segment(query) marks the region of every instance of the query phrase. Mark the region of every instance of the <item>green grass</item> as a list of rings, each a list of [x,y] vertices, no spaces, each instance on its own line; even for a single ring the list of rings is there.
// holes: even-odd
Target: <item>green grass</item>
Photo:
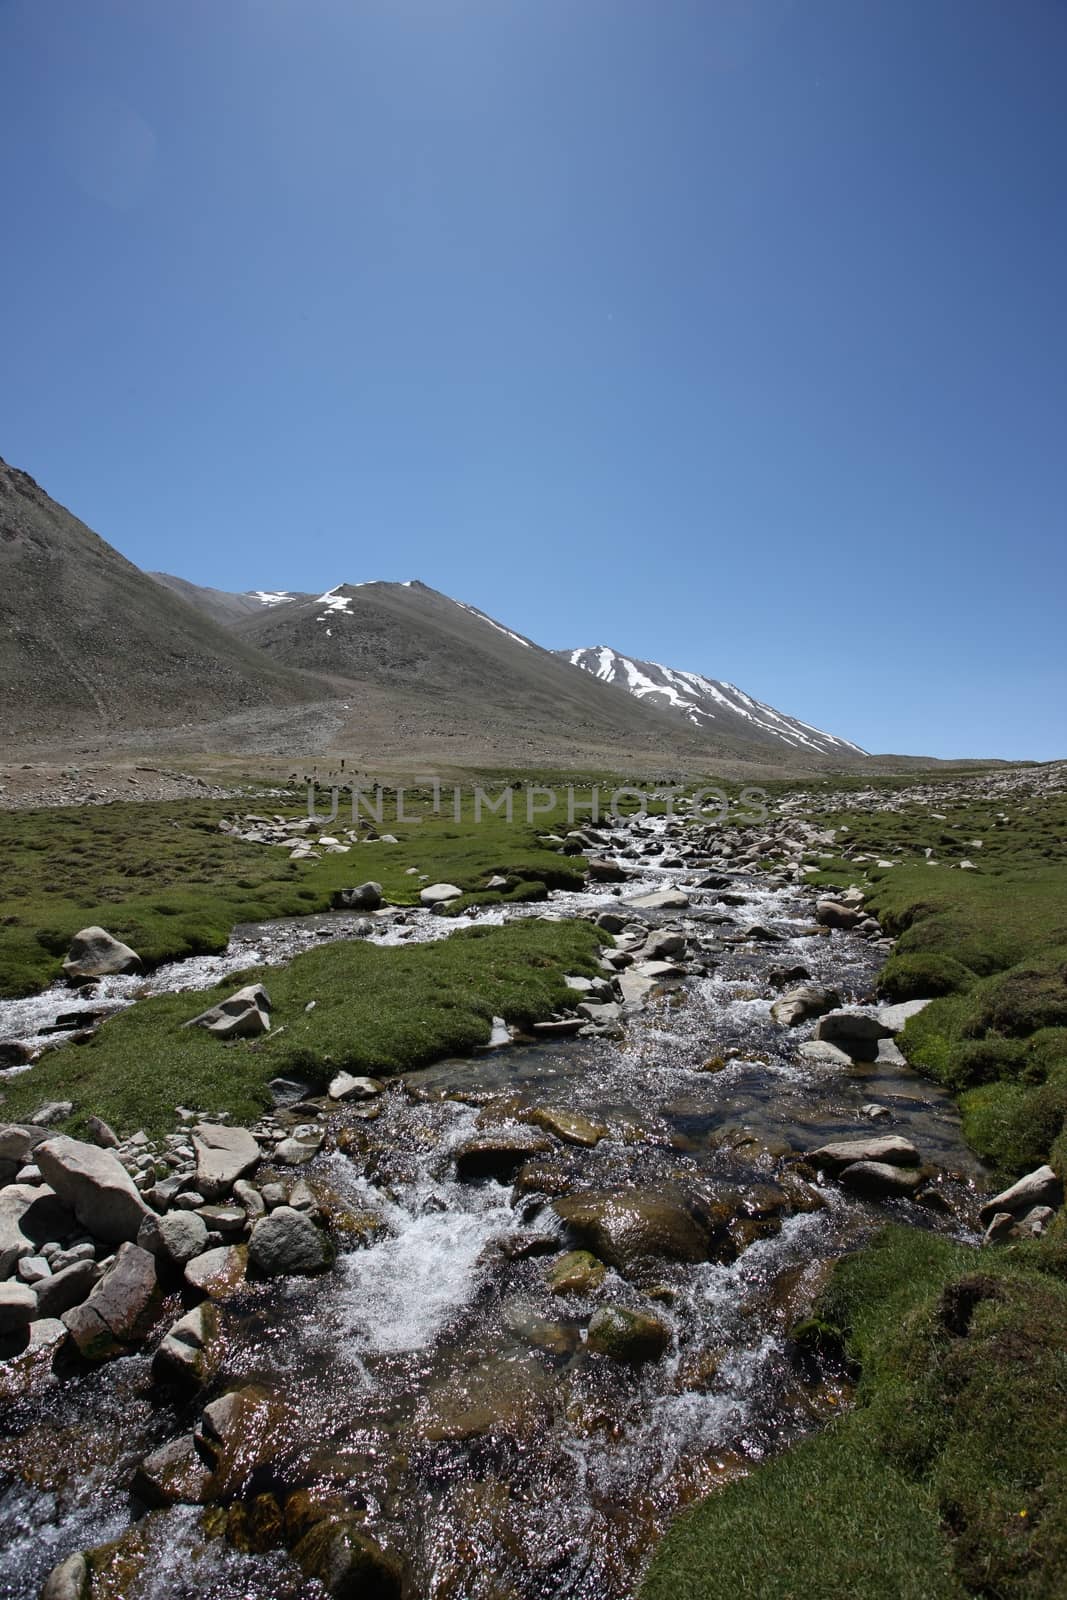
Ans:
[[[583,882],[583,859],[560,855],[537,840],[552,818],[534,827],[488,815],[475,827],[468,812],[458,824],[449,816],[402,825],[382,824],[398,836],[398,844],[358,843],[345,855],[326,856],[310,864],[290,862],[284,849],[240,842],[219,831],[217,822],[233,808],[218,802],[152,803],[0,813],[0,850],[5,868],[0,889],[0,998],[34,992],[57,978],[73,932],[97,922],[138,951],[147,964],[223,950],[235,923],[325,910],[335,890],[375,878],[395,904],[416,903],[421,883],[408,867],[477,894],[495,872],[504,872],[519,890],[524,883],[576,888]],[[242,808],[272,813],[277,801],[264,806],[244,801]],[[299,803],[279,809],[294,817],[303,814]],[[326,832],[347,822],[342,816]]]
[[[675,1524],[653,1559],[641,1600],[846,1600],[875,1595],[935,1600],[972,1596],[1000,1600],[1052,1600],[1067,1592],[1067,1289],[1062,1279],[1063,1252],[1057,1240],[982,1254],[929,1233],[896,1226],[839,1266],[807,1332],[824,1348],[837,1346],[859,1370],[856,1408],[826,1432],[709,1499]]]
[[[564,973],[595,974],[600,934],[587,922],[527,920],[504,927],[460,930],[438,943],[387,948],[356,940],[330,944],[296,957],[288,966],[244,972],[213,991],[162,996],[145,1000],[105,1024],[90,1042],[56,1051],[6,1087],[2,1115],[15,1119],[31,1114],[44,1100],[61,1099],[75,1103],[68,1130],[78,1132],[89,1114],[101,1115],[121,1133],[170,1131],[178,1103],[209,1113],[227,1111],[237,1120],[253,1120],[271,1102],[267,1084],[273,1076],[292,1074],[322,1085],[339,1069],[375,1075],[398,1073],[454,1052],[466,1052],[488,1040],[492,1015],[526,1026],[576,998],[563,982]],[[245,982],[263,981],[273,1002],[272,1033],[259,1039],[220,1042],[201,1029],[185,1029],[183,1023]]]

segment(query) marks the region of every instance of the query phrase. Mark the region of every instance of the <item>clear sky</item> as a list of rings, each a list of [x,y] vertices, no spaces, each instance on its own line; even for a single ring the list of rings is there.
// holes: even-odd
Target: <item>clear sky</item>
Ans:
[[[59,0],[0,0],[1,451],[132,559],[212,586],[317,589],[345,580],[418,577],[552,646],[602,644],[720,678],[873,749],[945,755],[1067,756],[1067,332],[1067,7],[1062,0]]]

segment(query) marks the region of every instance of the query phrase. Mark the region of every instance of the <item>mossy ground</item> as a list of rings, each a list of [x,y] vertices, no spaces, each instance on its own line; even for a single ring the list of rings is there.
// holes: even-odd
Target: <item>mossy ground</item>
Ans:
[[[4,1118],[26,1117],[47,1099],[73,1101],[69,1131],[78,1131],[89,1114],[101,1115],[121,1133],[170,1131],[176,1105],[251,1121],[270,1104],[269,1079],[289,1073],[323,1086],[338,1069],[373,1075],[391,1074],[487,1043],[492,1015],[526,1026],[576,997],[563,981],[564,973],[595,974],[600,935],[588,922],[529,919],[505,927],[461,930],[436,943],[387,948],[356,940],[329,944],[298,956],[286,967],[257,969],[236,976],[214,991],[165,995],[145,1000],[106,1023],[89,1042],[57,1051],[5,1086]],[[271,1035],[222,1043],[203,1030],[182,1024],[245,982],[263,981],[273,1002]]]
[[[0,858],[5,862],[0,892],[0,997],[34,992],[57,978],[73,932],[97,922],[138,951],[147,964],[223,950],[236,923],[326,910],[335,890],[371,879],[381,882],[390,902],[416,904],[421,884],[409,867],[477,895],[495,872],[512,880],[514,898],[526,898],[525,885],[580,886],[585,862],[542,846],[537,834],[565,818],[539,820],[536,826],[486,814],[474,825],[469,800],[458,824],[450,814],[401,825],[388,818],[382,828],[395,834],[399,843],[361,842],[344,855],[326,855],[314,863],[293,863],[284,849],[242,842],[219,830],[218,822],[234,808],[222,802],[133,803],[0,813]],[[295,817],[306,813],[296,797],[290,806],[268,801],[265,809]],[[417,815],[427,797],[412,796],[408,808]],[[351,822],[342,815],[326,832]],[[249,801],[241,809],[261,809]]]
[[[1067,1295],[1060,1239],[981,1254],[942,1237],[898,1226],[886,1230],[872,1246],[840,1264],[818,1308],[818,1339],[823,1348],[833,1342],[860,1371],[856,1407],[824,1433],[713,1496],[675,1524],[653,1559],[641,1600],[849,1600],[874,1595],[924,1600],[1056,1600],[1066,1592],[1067,1556]]]

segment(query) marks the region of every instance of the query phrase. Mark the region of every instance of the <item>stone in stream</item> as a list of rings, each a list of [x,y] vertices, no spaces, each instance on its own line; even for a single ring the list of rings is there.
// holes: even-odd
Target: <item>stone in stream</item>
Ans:
[[[87,1300],[64,1313],[62,1319],[83,1356],[93,1360],[104,1360],[127,1352],[141,1341],[158,1311],[160,1299],[153,1256],[127,1241],[121,1245],[111,1264],[93,1288]]]
[[[38,1314],[38,1300],[34,1289],[27,1284],[11,1281],[0,1283],[0,1334],[5,1336],[23,1331]]]
[[[626,869],[617,861],[611,858],[601,857],[596,857],[588,859],[587,868],[587,876],[591,882],[614,883],[625,881],[629,875]]]
[[[320,1228],[303,1212],[290,1205],[276,1207],[268,1216],[257,1221],[253,1227],[248,1246],[248,1268],[258,1276],[269,1277],[291,1274],[314,1274],[324,1271],[330,1264],[332,1256],[328,1241]]]
[[[591,1352],[604,1355],[617,1362],[638,1364],[657,1359],[665,1353],[670,1343],[670,1330],[660,1319],[648,1313],[618,1306],[608,1306],[596,1311],[588,1326],[586,1346]]]
[[[213,1488],[210,1470],[201,1458],[191,1435],[183,1435],[165,1444],[143,1460],[135,1472],[132,1484],[132,1494],[148,1507],[160,1509],[179,1504],[204,1505],[211,1501]]]
[[[799,1044],[797,1055],[806,1060],[816,1061],[827,1065],[844,1066],[852,1066],[852,1058],[846,1052],[835,1045],[823,1040],[813,1039]]]
[[[930,998],[910,1000],[890,1005],[879,1007],[876,1013],[879,1020],[895,1034],[902,1030],[910,1018],[918,1014],[933,1002]]]
[[[536,1107],[527,1116],[527,1121],[569,1144],[591,1148],[607,1135],[607,1129],[604,1125],[592,1122],[580,1113],[553,1107]]]
[[[613,1001],[605,1002],[583,1001],[576,1008],[578,1015],[592,1022],[599,1024],[615,1022],[621,1018],[622,1009],[619,1003]]]
[[[91,926],[81,930],[73,936],[68,954],[62,965],[64,975],[74,983],[90,981],[100,977],[133,973],[141,970],[142,961],[135,951],[115,938],[101,926]]]
[[[400,1568],[366,1532],[361,1517],[351,1515],[327,1517],[315,1523],[293,1548],[292,1555],[306,1578],[318,1581],[327,1594],[339,1600],[355,1600],[356,1596],[370,1600],[400,1600],[402,1589]]]
[[[297,1166],[306,1164],[318,1154],[323,1142],[323,1134],[320,1130],[305,1126],[279,1142],[274,1148],[274,1156],[275,1160],[289,1166]]]
[[[91,1575],[88,1561],[83,1553],[78,1552],[69,1556],[52,1568],[40,1592],[40,1600],[87,1600],[91,1592]]]
[[[329,1084],[327,1092],[330,1099],[337,1101],[356,1102],[374,1098],[383,1092],[384,1086],[379,1080],[364,1076],[356,1076],[342,1070],[336,1074]]]
[[[147,1214],[138,1232],[137,1243],[157,1258],[163,1258],[181,1267],[207,1249],[208,1225],[200,1213],[191,1211],[172,1211],[161,1216],[151,1213]]]
[[[72,1209],[79,1223],[93,1236],[112,1244],[134,1241],[148,1209],[126,1169],[112,1152],[66,1136],[44,1140],[34,1149],[34,1158],[46,1182],[60,1199]]]
[[[99,1268],[94,1260],[83,1260],[54,1271],[36,1287],[39,1317],[61,1318],[65,1312],[84,1301],[90,1293],[99,1275]]]
[[[627,899],[625,903],[632,908],[644,910],[680,910],[688,908],[690,904],[689,896],[683,890],[672,888],[647,893]]]
[[[546,1154],[556,1148],[552,1139],[532,1125],[505,1126],[477,1134],[460,1145],[455,1153],[456,1174],[461,1181],[476,1181],[492,1178],[502,1182],[509,1181],[523,1164],[536,1156]]]
[[[817,902],[816,911],[816,922],[821,926],[833,929],[849,930],[855,927],[863,918],[863,912],[857,908],[829,899],[824,899]]]
[[[450,900],[460,897],[463,891],[455,885],[444,883],[436,883],[425,887],[420,892],[420,903],[426,907],[434,907],[445,904]]]
[[[1007,1189],[984,1203],[979,1212],[979,1219],[983,1226],[987,1225],[1000,1213],[1010,1214],[1015,1220],[1022,1217],[1035,1206],[1050,1206],[1057,1209],[1063,1202],[1064,1193],[1062,1183],[1051,1166],[1045,1165],[1028,1174]]]
[[[177,1320],[171,1327],[160,1344],[153,1359],[152,1374],[157,1383],[185,1389],[196,1389],[210,1383],[221,1365],[223,1350],[218,1309],[209,1301],[205,1301]]]
[[[841,1004],[841,997],[837,991],[818,985],[805,984],[790,990],[772,1003],[770,1010],[771,1017],[781,1025],[791,1027],[811,1018],[839,1008]]]
[[[856,1008],[841,1008],[827,1013],[819,1018],[815,1028],[815,1039],[837,1045],[856,1060],[876,1060],[879,1041],[892,1036],[893,1030],[874,1013]]]
[[[816,1149],[807,1158],[813,1166],[836,1175],[855,1163],[887,1164],[898,1167],[919,1167],[920,1155],[910,1142],[898,1136],[878,1137],[831,1142]]]
[[[247,1129],[198,1122],[192,1130],[192,1140],[197,1160],[196,1182],[198,1191],[208,1200],[220,1199],[229,1194],[235,1182],[255,1169],[261,1157],[260,1145]]]
[[[861,1160],[846,1167],[838,1174],[839,1180],[843,1186],[868,1198],[880,1199],[900,1196],[911,1197],[924,1181],[919,1170],[913,1167],[896,1166],[883,1161]]]
[[[560,1295],[565,1294],[587,1295],[601,1284],[606,1276],[607,1268],[587,1250],[569,1251],[553,1264],[548,1277],[548,1286],[551,1293]]]
[[[261,1035],[270,1031],[271,1002],[264,987],[258,983],[244,987],[222,1001],[183,1023],[184,1027],[201,1027],[220,1040]]]
[[[378,910],[383,904],[383,892],[382,885],[374,881],[369,881],[355,887],[335,891],[333,898],[334,908],[367,911]]]
[[[223,1245],[209,1250],[186,1263],[184,1276],[189,1285],[214,1299],[223,1298],[241,1288],[245,1282],[248,1254],[247,1245]]]
[[[555,1200],[552,1207],[575,1240],[599,1259],[625,1273],[662,1259],[691,1263],[707,1261],[713,1254],[715,1229],[711,1219],[700,1214],[700,1208],[652,1189],[585,1193]]]
[[[229,1498],[243,1494],[257,1468],[276,1465],[284,1451],[292,1426],[287,1408],[282,1401],[257,1385],[247,1385],[223,1395],[205,1407],[194,1433],[197,1451],[210,1469],[213,1477],[213,1497]]]

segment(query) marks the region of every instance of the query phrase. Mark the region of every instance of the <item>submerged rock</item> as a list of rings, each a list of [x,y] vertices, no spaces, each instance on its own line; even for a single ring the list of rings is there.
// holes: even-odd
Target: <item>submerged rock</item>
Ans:
[[[553,1264],[548,1277],[548,1287],[553,1294],[566,1294],[587,1295],[604,1281],[607,1271],[603,1263],[588,1251],[576,1250],[565,1254]]]
[[[401,1600],[401,1574],[399,1565],[365,1532],[359,1517],[328,1517],[316,1523],[294,1548],[292,1554],[305,1576],[321,1583],[327,1594],[341,1600]]]
[[[598,1309],[590,1322],[587,1333],[587,1349],[619,1362],[637,1364],[657,1359],[664,1354],[671,1341],[670,1330],[660,1319],[648,1313],[617,1306]]]
[[[553,1107],[537,1107],[528,1114],[528,1121],[566,1143],[592,1149],[607,1133],[606,1127],[592,1122],[580,1113]]]
[[[525,1125],[517,1125],[479,1134],[460,1145],[455,1155],[457,1177],[462,1181],[493,1179],[506,1182],[532,1157],[549,1153],[554,1147],[553,1141],[538,1129]]]
[[[152,1373],[157,1382],[187,1389],[196,1389],[210,1382],[221,1364],[222,1352],[219,1312],[211,1302],[205,1301],[176,1321],[167,1332],[153,1358]]]
[[[625,1273],[658,1259],[694,1263],[709,1259],[714,1244],[711,1223],[681,1201],[653,1190],[628,1190],[577,1195],[553,1201],[553,1209],[577,1241],[599,1259]]]

